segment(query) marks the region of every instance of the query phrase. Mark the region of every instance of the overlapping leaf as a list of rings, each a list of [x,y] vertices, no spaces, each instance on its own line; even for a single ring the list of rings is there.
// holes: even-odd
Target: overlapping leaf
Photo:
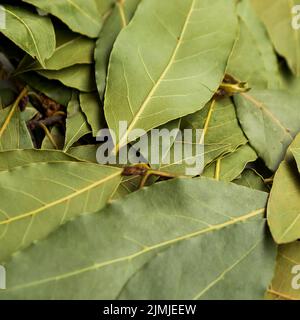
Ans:
[[[88,124],[86,120],[85,116],[81,110],[77,94],[73,94],[73,96],[68,106],[68,114],[66,122],[66,135],[65,139],[64,150],[66,151],[76,142],[82,137],[87,134],[91,132],[90,126]]]
[[[295,242],[288,245],[283,245],[279,247],[278,255],[277,257],[275,274],[271,284],[267,291],[267,298],[274,300],[300,300],[300,293],[298,288],[299,284],[299,279],[300,251],[300,242]]]
[[[265,221],[263,215],[268,194],[233,185],[206,179],[178,179],[145,189],[107,207],[104,211],[82,217],[65,225],[47,239],[15,256],[7,265],[7,290],[1,293],[1,298],[28,299],[32,298],[95,299],[166,299],[231,299],[240,298],[253,299],[262,297],[265,289],[272,276],[276,248],[265,231]],[[259,273],[248,273],[258,269]],[[240,284],[242,280],[247,289]],[[64,250],[60,250],[62,243]]]
[[[120,179],[120,170],[116,168],[106,167],[92,164],[71,162],[36,163],[31,164],[0,173],[0,186],[2,198],[0,209],[1,216],[0,221],[0,232],[1,236],[0,249],[0,261],[2,262],[15,252],[27,246],[34,241],[45,237],[63,223],[74,216],[100,209],[104,206],[119,183]],[[18,196],[18,202],[15,201],[16,195]]]
[[[99,33],[102,26],[102,19],[99,15],[98,8],[95,1],[77,0],[50,0],[52,1],[44,0],[22,0],[25,2],[32,4],[42,10],[46,12],[50,13],[55,16],[62,20],[72,30],[90,37],[97,37]]]
[[[250,143],[254,148],[258,154],[265,162],[269,169],[276,170],[283,159],[287,149],[293,139],[300,130],[300,103],[299,96],[293,95],[284,91],[276,90],[253,90],[249,93],[246,93],[236,96],[235,101],[237,108],[237,113],[243,129],[248,138]]]
[[[137,6],[141,0],[128,0],[124,1],[118,1],[114,7],[112,12],[105,22],[97,41],[95,53],[96,69],[96,78],[98,90],[101,97],[103,98],[105,90],[107,73],[107,68],[111,52],[115,41],[121,30],[128,25],[128,23],[131,19],[135,11]]]
[[[37,58],[41,65],[45,68],[45,60],[51,56],[55,49],[55,35],[53,26],[51,20],[47,17],[41,17],[27,10],[20,7],[3,5],[6,16],[6,27],[1,29],[1,31],[5,36],[9,38],[22,49],[34,58]]]
[[[257,158],[255,151],[247,144],[242,146],[235,151],[225,156],[220,158],[214,162],[208,167],[206,169],[203,174],[204,176],[218,179],[219,180],[226,181],[230,182],[237,178],[243,171],[248,163],[255,161]]]
[[[119,133],[119,120],[128,121],[128,131],[117,142],[120,147],[135,139],[139,136],[132,129],[141,128],[147,131],[172,120],[202,109],[210,99],[217,88],[224,75],[228,56],[232,48],[237,26],[234,10],[234,1],[217,0],[213,2],[195,0],[179,1],[144,0],[140,5],[130,25],[122,31],[116,41],[111,55],[107,87],[105,98],[105,115],[109,127]]]
[[[281,0],[251,0],[256,11],[266,26],[274,45],[276,49],[281,56],[285,57],[292,71],[298,76],[300,75],[300,30],[293,27],[292,21],[295,16],[292,10],[295,5],[300,5],[300,0],[287,0],[289,1]]]
[[[285,159],[281,164],[275,175],[274,181],[268,205],[268,222],[273,236],[276,242],[280,244],[294,241],[300,238],[300,176],[293,158],[289,151]],[[299,138],[292,144],[291,149],[299,147]]]

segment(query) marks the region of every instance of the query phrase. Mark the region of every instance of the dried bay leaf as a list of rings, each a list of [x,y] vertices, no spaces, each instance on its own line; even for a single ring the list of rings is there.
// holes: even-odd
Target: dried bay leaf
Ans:
[[[96,86],[94,82],[94,71],[92,66],[88,64],[83,64],[81,65],[76,65],[66,68],[59,70],[41,70],[37,73],[48,79],[53,80],[58,80],[63,84],[68,87],[74,88],[84,92],[91,92],[95,90]]]
[[[69,104],[68,105],[68,113],[66,121],[66,134],[65,138],[64,151],[66,151],[76,142],[82,137],[87,134],[91,133],[91,129],[85,117],[85,116],[81,110],[77,94],[73,94],[73,96]]]
[[[263,88],[270,88],[277,89],[280,85],[279,73],[276,55],[269,39],[265,28],[256,15],[250,3],[250,0],[242,0],[238,5],[239,26],[240,26],[239,34],[232,53],[228,62],[227,73],[242,81],[247,81],[250,87]]]
[[[237,108],[238,117],[242,127],[250,143],[257,153],[264,161],[268,168],[273,171],[277,169],[280,163],[284,158],[287,149],[293,139],[300,130],[300,102],[299,95],[293,95],[285,91],[277,90],[251,90],[250,92],[235,96],[235,101]]]
[[[297,278],[296,280],[297,273],[293,272],[293,270],[297,265],[300,266],[300,242],[294,242],[287,245],[283,245],[279,246],[278,254],[277,257],[275,274],[271,284],[267,292],[267,298],[273,300],[300,300],[300,294],[299,289],[293,288],[292,284],[295,283],[297,284]]]
[[[291,146],[285,160],[281,164],[275,175],[268,205],[268,222],[272,234],[275,241],[279,244],[289,243],[295,241],[300,238],[300,175],[293,157],[290,152],[293,148],[299,147],[299,139],[297,139]]]
[[[6,28],[0,28],[1,32],[23,50],[33,57],[37,59],[44,68],[45,66],[45,60],[50,57],[54,53],[56,43],[54,29],[51,20],[47,17],[42,17],[32,13],[29,11],[19,6],[9,6],[5,5],[3,7],[6,14]]]
[[[114,45],[110,60],[104,110],[109,128],[114,130],[118,137],[120,120],[128,122],[128,130],[117,143],[120,148],[127,144],[127,139],[133,142],[138,136],[136,131],[134,135],[132,129],[139,128],[148,131],[172,120],[194,112],[203,108],[213,95],[224,75],[228,57],[231,52],[237,29],[237,20],[235,14],[235,5],[234,1],[217,0],[213,2],[197,0],[175,1],[145,0],[139,5],[135,15],[128,27],[122,30]]]
[[[96,68],[96,78],[98,91],[101,98],[103,99],[106,85],[107,71],[110,55],[115,41],[120,32],[123,28],[127,26],[133,15],[135,11],[137,6],[141,0],[127,0],[125,1],[118,1],[115,5],[112,12],[105,22],[98,39],[96,45],[95,54]]]
[[[26,121],[30,119],[27,117],[32,115],[26,111],[22,112],[14,105],[1,110],[0,111],[0,150],[19,149],[29,149],[33,148],[33,143],[29,132],[26,125]]]
[[[72,89],[66,87],[59,82],[54,80],[49,80],[33,72],[29,72],[21,75],[20,78],[29,85],[33,88],[39,91],[50,98],[59,103],[65,106],[67,106],[71,98],[72,94]]]
[[[79,33],[93,38],[97,37],[101,29],[102,25],[102,19],[99,15],[98,8],[94,0],[90,1],[82,0],[50,0],[52,1],[44,0],[23,0],[23,1],[31,4],[46,12],[50,13],[57,17],[65,23],[71,30]]]
[[[48,299],[139,299],[255,299],[263,297],[267,285],[271,279],[275,260],[276,249],[265,229],[265,220],[263,216],[268,194],[231,184],[205,179],[177,179],[144,189],[110,205],[99,213],[83,216],[66,224],[47,238],[15,256],[5,266],[7,270],[7,290],[0,292],[1,299]],[[74,250],[85,253],[74,255]],[[177,289],[180,280],[180,290]]]
[[[67,220],[77,215],[97,210],[103,207],[110,196],[120,182],[121,169],[84,163],[69,162],[39,163],[35,163],[5,171],[0,172],[0,190],[3,197],[0,206],[1,217],[0,218],[0,232],[1,236],[0,249],[0,261],[2,262],[15,252],[29,245],[34,241],[45,237]],[[18,194],[18,203],[14,200]]]
[[[33,70],[47,69],[48,70],[60,70],[72,66],[76,64],[89,64],[93,62],[93,58],[95,43],[92,39],[69,32],[62,32],[62,35],[57,35],[57,46],[54,52],[51,57],[45,61],[44,67],[35,61],[33,61],[28,55],[23,59],[16,70],[16,74]]]
[[[257,155],[255,151],[247,144],[240,147],[235,151],[229,154],[222,157],[215,161],[209,166],[204,170],[203,175],[206,177],[215,178],[219,180],[230,182],[237,178],[244,170],[248,163],[253,162],[257,159]]]
[[[10,170],[11,169],[33,163],[42,162],[46,162],[73,161],[75,162],[79,160],[67,154],[60,151],[52,150],[46,150],[28,149],[23,150],[18,150],[0,151],[0,171]]]
[[[287,1],[283,0],[251,0],[252,3],[257,13],[266,26],[272,41],[278,53],[286,59],[290,68],[296,76],[300,76],[300,30],[294,29],[292,23],[294,16],[292,12],[293,6],[300,5],[300,0],[291,0]]]
[[[269,188],[266,186],[263,179],[255,170],[251,169],[245,169],[239,178],[233,181],[235,183],[252,189],[259,190],[265,192],[270,192]]]
[[[80,106],[83,112],[86,116],[88,122],[92,129],[93,136],[96,137],[98,132],[105,127],[106,124],[103,109],[102,103],[101,103],[97,93],[81,93],[79,97],[80,99]]]

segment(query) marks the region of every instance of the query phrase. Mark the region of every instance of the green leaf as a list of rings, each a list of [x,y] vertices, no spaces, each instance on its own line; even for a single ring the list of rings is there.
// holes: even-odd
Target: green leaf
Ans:
[[[194,130],[194,136],[197,129],[203,130],[200,137],[193,136],[194,145],[198,144],[205,147],[197,150],[193,150],[193,156],[194,160],[204,160],[204,165],[206,166],[219,157],[225,154],[233,152],[240,146],[246,144],[247,140],[244,135],[238,123],[234,106],[230,99],[222,99],[222,100],[208,103],[202,110],[178,120],[174,120],[158,128],[159,130],[166,129],[171,132],[174,129],[180,129],[182,133],[186,129],[190,129]],[[169,151],[165,153],[163,157],[160,151],[159,165],[150,165],[156,169],[169,172],[179,175],[186,175],[186,168],[193,167],[184,162],[186,160],[191,160],[191,155],[182,158],[183,163],[174,162],[174,146],[175,138],[170,142],[171,147]],[[146,151],[142,149],[140,151],[143,156],[146,154],[151,155],[151,144]],[[151,158],[148,155],[149,163]],[[201,167],[199,173],[201,173]]]
[[[295,242],[287,245],[283,245],[279,247],[277,259],[276,264],[275,274],[271,284],[267,291],[269,299],[276,300],[300,300],[300,293],[299,289],[293,288],[292,283],[298,283],[296,277],[298,272],[293,272],[294,268],[300,265],[300,242]]]
[[[20,167],[7,171],[0,172],[0,190],[3,197],[0,206],[1,217],[0,218],[0,232],[1,236],[0,251],[0,261],[2,262],[8,258],[11,254],[26,247],[34,241],[45,237],[63,223],[68,220],[78,215],[100,209],[104,206],[113,192],[120,182],[120,169],[86,163],[68,162],[40,163],[35,163]],[[19,201],[15,201],[17,195]]]
[[[210,163],[222,155],[233,152],[240,146],[246,144],[247,140],[242,130],[239,125],[234,106],[230,99],[222,99],[214,104],[210,103],[203,109],[193,114],[187,116],[183,118],[181,128],[184,129],[203,129],[204,153],[205,166]]]
[[[268,222],[275,241],[280,244],[292,242],[300,238],[300,175],[294,160],[290,152],[293,148],[299,147],[299,139],[297,139],[291,146],[285,160],[281,164],[275,175],[268,205]]]
[[[278,90],[252,90],[251,92],[242,94],[235,97],[235,101],[237,108],[237,113],[242,127],[252,146],[265,163],[270,170],[275,171],[284,157],[287,149],[295,136],[300,130],[300,105],[299,96],[293,95],[287,92]]]
[[[82,111],[81,111],[77,94],[74,94],[69,104],[68,105],[68,113],[66,123],[66,134],[64,147],[64,151],[66,151],[76,142],[82,137],[87,134],[91,132],[91,130]]]
[[[101,16],[105,17],[109,15],[111,13],[113,5],[114,5],[117,0],[95,0],[98,10]]]
[[[49,132],[51,136],[45,135],[44,140],[43,138],[41,149],[46,149],[50,150],[52,149],[56,150],[56,149],[60,150],[63,149],[64,145],[65,138],[61,131],[58,127],[54,126]]]
[[[38,75],[38,74],[31,72],[29,73],[23,74],[19,76],[22,80],[33,88],[39,91],[50,98],[64,106],[67,106],[70,100],[72,95],[72,91],[71,89],[64,86],[60,83],[57,81],[48,80],[43,77]]]
[[[110,55],[115,41],[121,30],[128,25],[137,7],[141,0],[127,0],[125,1],[118,1],[114,7],[112,12],[105,22],[98,39],[96,45],[95,55],[96,67],[96,78],[98,91],[101,98],[103,99],[106,85],[107,71]]]
[[[57,17],[65,23],[71,30],[76,32],[93,38],[97,37],[101,29],[102,25],[102,19],[99,15],[98,8],[94,0],[89,1],[83,0],[50,0],[52,1],[44,0],[22,0],[25,2],[32,4],[46,12],[50,13]]]
[[[264,192],[268,192],[270,191],[266,185],[265,184],[263,179],[255,170],[251,169],[245,169],[239,178],[233,181],[235,183],[255,190],[259,190]]]
[[[128,122],[128,131],[117,140],[118,148],[126,145],[128,141],[133,141],[140,135],[132,129],[139,128],[148,131],[172,120],[202,109],[211,98],[218,87],[224,75],[228,57],[232,49],[237,27],[234,1],[217,0],[212,2],[197,0],[175,1],[145,0],[139,6],[129,26],[122,31],[116,41],[111,55],[105,99],[105,115],[109,128],[114,130],[118,137],[120,120]]]
[[[285,57],[289,66],[295,75],[300,76],[300,30],[293,29],[292,23],[294,16],[292,12],[293,5],[300,5],[300,0],[294,0],[285,1],[279,0],[251,0],[254,7],[257,13],[265,24],[275,48],[281,56]]]
[[[58,80],[63,84],[68,87],[74,88],[84,92],[91,92],[95,90],[96,86],[94,82],[94,74],[93,67],[88,64],[84,64],[80,65],[75,65],[64,69],[58,70],[41,70],[37,72],[48,79],[53,80]]]
[[[118,187],[112,195],[111,198],[113,200],[121,198],[133,192],[138,190],[141,178],[142,177],[132,176],[128,176],[130,177],[123,176],[121,180],[121,182]],[[81,161],[85,161],[89,162],[98,163],[96,157],[97,150],[100,145],[82,145],[80,146],[72,147],[66,152],[70,155]]]
[[[67,161],[74,161],[72,162],[80,161],[75,158],[60,151],[53,150],[49,151],[50,150],[44,150],[28,149],[26,150],[14,150],[4,151],[0,152],[0,171],[10,170],[14,168],[22,166],[33,163],[42,162],[53,162],[58,161],[56,162]]]
[[[218,159],[218,160],[214,162],[208,167],[203,171],[203,176],[207,177],[214,178],[224,181],[230,182],[237,178],[244,170],[247,164],[256,160],[257,156],[254,150],[247,144],[242,146],[235,151]]]
[[[12,149],[29,149],[33,148],[33,145],[31,137],[26,125],[26,121],[30,119],[27,118],[28,113],[26,111],[22,112],[18,109],[13,106],[0,110],[0,151]]]
[[[87,120],[92,129],[93,136],[96,137],[98,132],[106,126],[103,110],[103,107],[101,103],[97,94],[95,93],[81,93],[80,96],[80,106],[87,118]]]
[[[300,172],[300,134],[298,134],[291,147],[290,150],[292,153],[297,163],[299,172]]]
[[[265,229],[265,220],[263,216],[268,194],[231,184],[205,179],[174,179],[142,190],[114,203],[98,213],[86,215],[66,224],[47,238],[15,256],[5,265],[7,272],[7,290],[0,292],[1,299],[188,299],[257,299],[263,297],[266,286],[271,280],[275,259],[276,249]]]
[[[71,147],[67,150],[67,154],[71,156],[81,160],[81,161],[85,161],[95,163],[97,163],[96,155],[97,149],[100,145],[79,145],[81,146]]]
[[[277,89],[280,84],[278,65],[277,58],[265,28],[256,15],[250,3],[250,0],[243,0],[238,5],[239,27],[240,25],[239,35],[237,39],[232,53],[228,62],[227,73],[242,81],[248,82],[249,86],[259,88],[270,88]]]
[[[6,16],[6,28],[2,28],[1,32],[23,50],[27,52],[31,56],[38,59],[42,66],[45,67],[45,60],[51,56],[55,49],[55,42],[56,44],[54,29],[51,20],[47,17],[42,17],[20,7],[14,6],[8,6],[3,6]]]
[[[57,34],[57,46],[53,54],[50,58],[45,61],[44,67],[48,70],[60,70],[72,66],[76,64],[89,64],[93,62],[93,56],[95,44],[93,40],[83,36],[80,36],[70,32],[65,32],[61,31],[61,32]],[[23,72],[34,70],[39,70],[44,68],[40,64],[32,60],[29,56],[25,56],[25,58],[21,62],[16,71],[17,74]]]

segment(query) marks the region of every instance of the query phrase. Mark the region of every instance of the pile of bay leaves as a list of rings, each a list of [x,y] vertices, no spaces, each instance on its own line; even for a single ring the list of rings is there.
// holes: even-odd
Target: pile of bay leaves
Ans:
[[[300,32],[297,23],[300,1],[271,0],[1,0],[0,12],[0,264],[6,269],[6,290],[0,290],[1,299],[300,299],[300,135]],[[195,177],[185,176],[185,164],[135,165],[131,166],[105,165],[97,163],[96,154],[100,144],[96,133],[108,127],[118,133],[120,120],[129,123],[125,138],[135,129],[172,128],[203,130],[205,169]],[[139,137],[134,136],[128,141],[122,137],[116,142],[118,146],[136,142]]]

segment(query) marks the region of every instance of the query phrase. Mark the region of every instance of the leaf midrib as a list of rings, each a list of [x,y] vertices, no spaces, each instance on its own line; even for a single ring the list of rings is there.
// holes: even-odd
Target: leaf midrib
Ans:
[[[41,56],[40,52],[38,48],[36,40],[32,31],[30,28],[23,19],[18,16],[9,10],[5,7],[4,6],[4,10],[13,16],[23,24],[28,31],[33,42],[34,46],[35,47],[38,59],[44,68],[46,68],[44,61]]]
[[[56,200],[36,209],[17,216],[1,221],[0,222],[0,226],[3,225],[7,225],[13,222],[14,222],[30,217],[34,216],[45,211],[45,210],[69,200],[73,199],[73,198],[78,196],[83,193],[92,189],[118,176],[120,176],[120,171],[115,172],[117,173],[111,174],[111,175],[93,183],[65,197]]]
[[[139,110],[133,118],[126,132],[120,140],[118,144],[115,149],[116,153],[117,153],[120,148],[127,144],[127,139],[129,134],[133,129],[142,114],[147,106],[153,95],[171,67],[175,59],[185,33],[191,16],[195,5],[195,0],[193,0],[189,11],[182,29],[182,31],[176,45],[172,55],[167,65],[159,78],[156,83],[152,88],[141,106]]]
[[[26,284],[13,287],[6,291],[9,291],[26,288],[39,285],[53,281],[57,281],[65,279],[71,277],[76,276],[83,273],[100,269],[110,265],[123,262],[128,260],[132,260],[142,255],[161,248],[172,245],[185,240],[191,239],[206,233],[219,230],[237,223],[242,222],[255,217],[264,213],[265,213],[265,208],[261,208],[256,210],[239,217],[220,224],[211,226],[207,228],[196,231],[182,236],[159,243],[145,248],[130,255],[114,259],[99,263],[95,263],[91,266],[88,266],[74,271],[40,280]]]

